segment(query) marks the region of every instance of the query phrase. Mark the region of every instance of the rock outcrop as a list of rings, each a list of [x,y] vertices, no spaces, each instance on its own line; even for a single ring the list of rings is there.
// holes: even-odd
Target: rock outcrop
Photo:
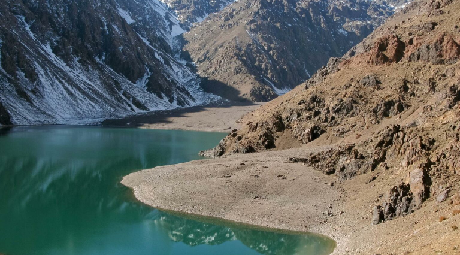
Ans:
[[[392,187],[383,197],[383,203],[380,205],[376,205],[373,209],[372,223],[374,225],[402,216],[409,214],[420,208],[425,199],[429,197],[429,192],[430,179],[426,170],[419,168],[417,168],[410,172],[409,177],[410,179],[408,183],[403,183],[397,186]]]

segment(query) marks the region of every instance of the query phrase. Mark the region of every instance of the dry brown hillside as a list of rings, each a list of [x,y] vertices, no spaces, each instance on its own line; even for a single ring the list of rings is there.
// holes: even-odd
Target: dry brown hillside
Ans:
[[[202,84],[205,90],[232,100],[268,101],[305,81],[331,57],[341,56],[354,45],[362,40],[394,13],[395,9],[392,5],[400,6],[408,1],[322,0],[239,0],[219,12],[211,15],[201,23],[195,25],[184,36],[186,42],[184,48],[196,64],[200,75],[207,78]]]
[[[373,206],[371,224],[378,224],[413,213],[422,207],[425,202],[451,204],[453,210],[460,202],[460,69],[458,60],[460,56],[460,1],[453,0],[417,1],[387,22],[340,59],[331,59],[328,65],[320,70],[308,81],[287,94],[272,101],[242,119],[243,128],[232,132],[214,150],[206,152],[218,156],[235,153],[248,153],[266,150],[277,150],[301,146],[334,145],[328,150],[290,158],[290,162],[312,166],[328,175],[335,175],[341,183],[362,174],[370,175],[369,183],[387,183],[392,180],[385,193],[377,197]]]

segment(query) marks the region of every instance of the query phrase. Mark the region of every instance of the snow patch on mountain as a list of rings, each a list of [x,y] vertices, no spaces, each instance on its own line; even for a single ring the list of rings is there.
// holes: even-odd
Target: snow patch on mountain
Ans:
[[[170,0],[159,0],[172,10],[173,10],[176,16],[185,27],[189,28],[195,24],[201,22],[209,15],[213,13],[217,13],[232,3],[238,1],[232,0]]]
[[[337,30],[339,31],[338,32],[341,34],[346,36],[347,34],[348,36],[348,32],[342,28],[341,28]]]
[[[168,24],[166,28],[162,30],[162,34],[165,39],[168,43],[172,49],[177,49],[179,46],[176,38],[175,37],[182,34],[186,32],[181,26],[180,22],[177,16],[174,12],[170,11],[166,3],[165,2],[161,2],[157,0],[147,0],[146,3],[153,11],[157,12],[159,16],[163,19],[164,24]]]
[[[181,28],[179,24],[174,24],[171,30],[171,36],[174,37],[182,34],[186,32],[185,30]]]
[[[129,24],[131,24],[135,23],[135,19],[134,21],[127,11],[124,10],[119,7],[118,10],[118,12],[123,19]]]
[[[148,80],[151,76],[151,73],[147,67],[146,66],[146,71],[143,77],[139,79],[136,83],[137,86],[141,88],[146,89]]]
[[[264,80],[268,83],[275,93],[279,96],[283,95],[290,91],[290,89],[289,88],[285,88],[281,89],[277,88],[270,80],[265,77],[264,76]]]
[[[25,17],[20,15],[16,15],[16,17],[20,23],[22,23],[24,27],[24,28],[32,39],[35,40],[36,40],[35,36],[31,30],[30,29],[30,25],[26,22]]]

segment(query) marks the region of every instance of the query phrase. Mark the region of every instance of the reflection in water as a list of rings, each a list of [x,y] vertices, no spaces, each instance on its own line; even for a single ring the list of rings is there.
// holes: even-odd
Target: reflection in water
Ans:
[[[4,133],[0,138],[0,251],[11,255],[20,254],[288,254],[294,254],[306,245],[311,248],[312,253],[299,254],[328,254],[334,244],[330,240],[314,236],[287,235],[244,228],[230,228],[173,216],[142,205],[134,201],[131,192],[119,183],[123,176],[136,170],[197,159],[196,152],[214,146],[225,134],[221,134],[175,131],[95,128],[49,127],[45,128],[15,128]]]
[[[298,235],[275,232],[269,232],[257,229],[240,226],[228,227],[201,222],[166,214],[163,215],[155,220],[155,224],[160,226],[163,230],[167,231],[168,236],[175,242],[182,242],[191,246],[195,246],[204,244],[211,245],[217,245],[234,240],[239,240],[248,247],[256,251],[261,254],[313,254],[318,255],[331,253],[334,246],[334,242],[323,237],[312,235]]]
[[[0,126],[0,136],[8,134],[8,132],[13,128],[11,127],[4,127]]]

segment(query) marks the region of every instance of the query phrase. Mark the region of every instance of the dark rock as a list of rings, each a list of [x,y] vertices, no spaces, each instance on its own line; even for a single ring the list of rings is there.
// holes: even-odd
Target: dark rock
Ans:
[[[3,106],[0,101],[0,125],[9,125],[13,124],[11,122],[10,116],[8,112]]]
[[[244,154],[249,153],[253,153],[257,151],[250,145],[246,145],[248,146],[245,146],[239,151],[235,153],[242,153]]]
[[[404,102],[399,99],[390,99],[379,104],[373,108],[373,112],[377,121],[380,121],[385,118],[391,117],[397,115],[405,110],[407,106]]]
[[[300,141],[305,144],[306,144],[318,138],[325,132],[320,126],[316,125],[311,125],[313,126],[306,127],[303,131],[299,130],[293,134],[297,137],[297,139]]]
[[[357,115],[357,113],[355,110],[355,106],[359,103],[353,98],[348,97],[350,98],[341,99],[343,98],[338,99],[338,101],[330,107],[332,113],[340,117],[344,117],[348,116],[352,117]],[[364,80],[367,76],[363,78]]]
[[[378,205],[374,207],[372,223],[377,225],[377,219],[381,222],[390,220],[403,215],[409,214],[413,211],[414,205],[413,195],[409,184],[402,183],[401,185],[395,186],[388,191],[384,196],[382,206]]]
[[[330,175],[335,173],[335,169],[333,168],[329,168],[325,170],[324,169],[324,173],[327,175]]]
[[[460,100],[460,89],[458,89],[458,85],[452,85],[451,87],[450,85],[449,92],[450,99],[449,106],[450,108],[454,107]]]
[[[305,165],[312,166],[322,171],[327,175],[336,174],[340,180],[345,180],[350,179],[359,174],[365,173],[371,169],[370,161],[365,157],[351,144],[347,145],[344,145],[337,148],[324,151],[312,154],[304,158],[290,158],[289,161],[293,163],[304,163]]]
[[[275,147],[275,139],[273,135],[269,130],[265,131],[260,134],[259,135],[259,140],[260,144],[262,144],[265,149],[270,149]]]

